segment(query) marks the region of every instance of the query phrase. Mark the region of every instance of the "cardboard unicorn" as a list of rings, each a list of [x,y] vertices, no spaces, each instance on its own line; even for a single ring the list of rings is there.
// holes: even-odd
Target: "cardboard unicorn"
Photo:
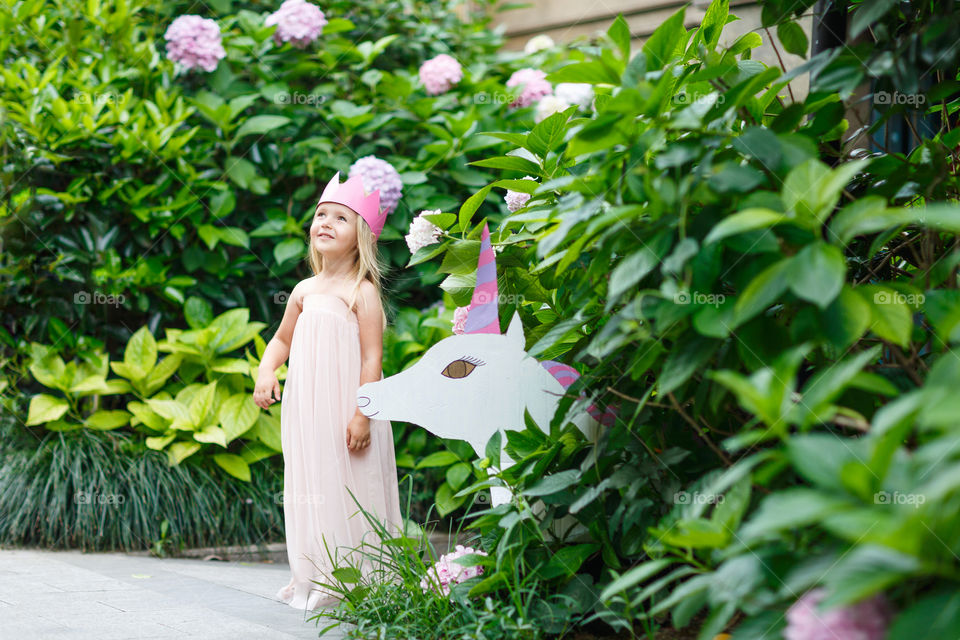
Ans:
[[[480,457],[485,457],[485,445],[497,430],[524,430],[524,407],[537,424],[546,430],[566,389],[579,375],[573,367],[552,361],[538,361],[526,352],[524,335],[519,314],[515,311],[505,334],[500,333],[495,259],[486,223],[482,232],[476,283],[463,334],[455,334],[435,344],[412,366],[400,373],[358,388],[358,406],[364,415],[379,419],[411,422],[442,438],[460,439],[469,443]],[[572,420],[590,441],[596,441],[600,421],[608,425],[614,417],[610,411],[602,415],[592,406]],[[510,491],[501,487],[491,487],[491,502],[495,505],[510,501]],[[501,465],[505,468],[514,462],[501,450]],[[502,434],[502,445],[506,443],[506,435]]]

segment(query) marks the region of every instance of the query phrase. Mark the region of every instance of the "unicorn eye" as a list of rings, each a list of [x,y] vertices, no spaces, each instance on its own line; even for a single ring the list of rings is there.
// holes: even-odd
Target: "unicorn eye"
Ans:
[[[449,363],[442,372],[442,375],[452,379],[458,379],[463,378],[470,374],[479,364],[465,359],[459,359]]]

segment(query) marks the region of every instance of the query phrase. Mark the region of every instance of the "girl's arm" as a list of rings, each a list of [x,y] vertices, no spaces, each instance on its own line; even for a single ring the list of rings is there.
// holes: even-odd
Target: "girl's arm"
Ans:
[[[289,356],[293,333],[298,318],[302,309],[303,286],[301,282],[296,285],[288,297],[284,314],[279,327],[266,347],[259,366],[259,372],[273,372],[286,361]]]
[[[382,348],[383,340],[382,309],[378,293],[374,284],[366,279],[360,283],[357,310],[361,354],[361,372],[359,385],[379,381],[382,375]],[[365,449],[370,444],[369,419],[357,406],[354,416],[351,420],[347,430],[347,447],[351,450]]]

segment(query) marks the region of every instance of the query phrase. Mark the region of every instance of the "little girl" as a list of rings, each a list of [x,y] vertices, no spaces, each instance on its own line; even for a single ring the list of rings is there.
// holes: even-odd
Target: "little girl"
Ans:
[[[360,175],[340,184],[338,172],[323,190],[309,233],[309,253],[313,276],[298,283],[290,294],[282,321],[263,354],[254,392],[255,403],[263,409],[281,399],[281,430],[284,465],[284,515],[291,580],[276,596],[297,609],[312,609],[335,602],[332,595],[320,589],[312,580],[328,582],[332,568],[328,555],[344,557],[337,547],[359,547],[361,542],[376,543],[376,536],[348,492],[349,488],[361,506],[395,532],[401,525],[395,454],[390,421],[366,418],[357,407],[357,387],[382,379],[382,337],[386,322],[380,296],[380,274],[376,244],[387,216],[379,208],[379,191],[366,195]],[[287,380],[282,395],[274,371],[290,356]]]

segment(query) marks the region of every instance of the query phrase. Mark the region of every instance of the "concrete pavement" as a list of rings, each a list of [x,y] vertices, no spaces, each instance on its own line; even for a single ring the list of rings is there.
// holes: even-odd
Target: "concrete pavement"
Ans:
[[[163,559],[118,553],[84,553],[77,551],[51,551],[28,549],[0,549],[0,637],[4,640],[56,640],[62,638],[81,640],[172,640],[176,639],[241,640],[287,640],[319,637],[319,630],[330,624],[330,620],[310,621],[313,612],[298,611],[275,599],[276,591],[289,581],[289,567],[284,563],[228,562],[187,559]],[[324,639],[339,640],[345,636],[339,627],[323,635]]]

